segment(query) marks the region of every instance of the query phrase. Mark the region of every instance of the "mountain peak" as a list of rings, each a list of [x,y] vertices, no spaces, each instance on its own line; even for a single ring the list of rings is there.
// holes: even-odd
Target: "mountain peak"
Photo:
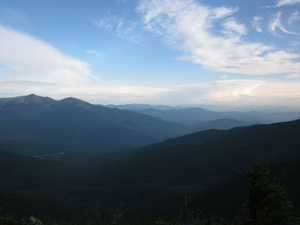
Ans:
[[[17,104],[28,104],[33,103],[37,104],[44,103],[48,103],[54,101],[54,100],[48,97],[43,97],[33,94],[29,94],[31,95],[17,97],[14,102]]]
[[[66,104],[66,103],[69,104],[79,104],[90,105],[90,103],[83,101],[83,100],[72,97],[67,97],[69,98],[65,98],[59,101],[62,102]]]
[[[70,106],[75,106],[81,108],[89,109],[94,106],[93,105],[89,103],[79,99],[73,97],[70,97],[63,99],[57,102],[61,105]]]

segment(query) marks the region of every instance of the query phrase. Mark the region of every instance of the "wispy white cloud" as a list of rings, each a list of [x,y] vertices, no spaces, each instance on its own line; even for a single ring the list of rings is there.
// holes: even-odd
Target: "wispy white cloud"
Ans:
[[[261,43],[250,42],[243,39],[244,34],[246,34],[246,26],[237,22],[232,15],[236,10],[229,8],[227,13],[215,13],[220,9],[216,9],[205,6],[194,0],[188,0],[184,1],[178,0],[168,0],[164,1],[158,0],[142,0],[138,8],[138,12],[142,15],[145,28],[149,31],[161,35],[166,43],[174,49],[181,50],[184,54],[181,59],[192,61],[209,69],[231,73],[239,73],[253,75],[264,75],[276,73],[291,73],[300,71],[300,63],[298,62],[300,55],[278,50],[271,46]],[[293,33],[286,30],[280,23],[280,14],[275,18],[270,25],[270,30],[275,33],[278,29],[284,32]],[[218,28],[224,24],[231,29],[232,33],[216,33],[214,28]],[[232,35],[234,30],[237,35]],[[231,14],[231,18],[227,17]]]
[[[101,55],[98,51],[94,50],[86,50],[86,53],[94,55],[98,57],[102,56]]]
[[[106,15],[108,16],[96,19],[93,20],[93,23],[96,27],[104,29],[108,31],[116,30],[120,30],[120,26],[121,28],[123,25],[123,19],[120,18],[116,16]]]
[[[245,25],[243,24],[238,23],[235,18],[227,18],[229,19],[225,20],[223,24],[221,25],[225,28],[224,33],[229,34],[231,34],[236,35],[234,34],[241,35],[245,35],[247,33],[247,29]]]
[[[139,98],[144,99],[170,90],[166,88],[162,88],[141,86],[128,86],[120,84],[111,84],[105,83],[93,74],[88,64],[80,60],[66,56],[52,46],[35,38],[3,26],[0,26],[0,96],[6,96],[12,93],[23,95],[33,93],[59,98],[71,96],[78,97],[85,99],[91,99],[97,95],[98,100],[105,99],[110,97],[124,100],[130,98],[134,99]]]
[[[46,81],[52,83],[63,83],[86,82],[92,79],[98,79],[92,73],[88,64],[77,59],[65,55],[61,53],[52,46],[46,43],[36,39],[28,35],[24,34],[3,26],[0,26],[0,62],[8,68],[10,69],[11,73],[10,72],[11,79],[20,79],[27,80]]]
[[[289,74],[285,76],[285,78],[290,79],[295,79],[300,78],[300,72],[299,74],[293,73],[291,74]]]
[[[140,41],[141,37],[135,30],[137,29],[138,23],[134,21],[128,21],[118,16],[113,16],[108,13],[108,14],[100,18],[94,19],[93,22],[94,26],[98,28],[103,29],[107,31],[113,32],[120,37],[128,40],[134,43],[136,43]]]
[[[288,20],[288,24],[290,25],[294,23],[295,21],[300,20],[300,16],[299,12],[296,12],[292,13]]]
[[[253,19],[252,24],[254,28],[255,28],[257,32],[261,32],[263,31],[261,25],[261,21],[264,19],[261,17],[255,16]]]
[[[300,82],[273,82],[261,80],[249,80],[239,79],[237,80],[224,80],[214,81],[197,84],[189,84],[178,86],[174,89],[183,95],[187,92],[192,92],[189,103],[200,104],[208,103],[209,104],[223,104],[225,103],[234,105],[245,105],[249,104],[264,105],[286,105],[299,104],[300,102],[299,95],[300,97]]]
[[[222,7],[212,9],[211,17],[217,19],[225,18],[233,14],[238,11],[238,7],[233,7],[229,8],[224,6]]]
[[[290,45],[294,47],[300,46],[300,41],[295,41]]]
[[[229,103],[237,102],[246,97],[253,97],[257,88],[265,83],[265,81],[257,80],[247,80],[239,79],[237,80],[224,80],[214,81],[197,84],[190,84],[178,86],[177,89],[182,90],[180,91],[187,90],[192,90],[190,89],[198,90],[199,93],[194,96],[190,101],[196,103],[206,102],[225,103],[225,102]]]
[[[270,21],[269,26],[269,30],[272,34],[276,35],[278,34],[278,30],[284,33],[290,34],[294,34],[296,35],[299,33],[292,32],[287,30],[282,23],[281,20],[282,13],[281,12],[277,12],[277,13]]]
[[[300,0],[279,0],[277,1],[275,6],[278,7],[290,5],[299,4],[300,2]]]
[[[290,105],[294,104],[295,105],[300,104],[300,82],[294,81],[275,81],[271,82],[267,82],[265,83],[256,90],[256,96],[262,99],[258,101],[262,101],[267,100],[266,103],[271,104],[275,102],[279,105]]]

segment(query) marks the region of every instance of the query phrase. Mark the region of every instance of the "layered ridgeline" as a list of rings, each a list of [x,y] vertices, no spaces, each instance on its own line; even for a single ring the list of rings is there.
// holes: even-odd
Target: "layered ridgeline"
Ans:
[[[62,154],[68,152],[97,152],[119,148],[137,147],[161,141],[166,138],[179,136],[185,134],[196,131],[196,127],[164,121],[158,118],[126,110],[114,109],[88,103],[78,99],[72,98],[68,98],[58,101],[52,99],[47,97],[42,97],[33,95],[11,98],[4,98],[0,99],[0,132],[1,150],[11,152],[30,155],[53,154]]]
[[[287,185],[291,199],[294,203],[296,212],[300,213],[300,198],[299,194],[300,184],[298,177],[300,170],[300,141],[299,137],[300,127],[300,120],[288,122],[239,128],[228,130],[209,130],[167,140],[163,142],[132,150],[116,156],[114,154],[96,157],[84,166],[76,167],[64,161],[52,161],[4,153],[0,154],[3,160],[0,165],[0,171],[2,179],[0,185],[0,208],[7,210],[6,213],[29,212],[34,215],[52,215],[63,217],[78,217],[95,219],[110,218],[111,213],[121,210],[125,217],[138,218],[149,218],[165,216],[178,217],[186,207],[185,199],[190,210],[201,213],[202,216],[236,215],[245,199],[247,191],[247,181],[245,177],[246,172],[254,162],[261,160],[270,165],[271,169],[282,184]]]
[[[197,107],[172,107],[160,105],[129,104],[127,105],[108,105],[108,107],[113,107],[130,110],[149,115],[157,117],[167,121],[175,122],[188,123],[198,123],[200,129],[204,130],[207,128],[211,128],[226,129],[234,127],[238,124],[242,126],[252,124],[262,124],[280,122],[294,120],[300,118],[300,113],[299,109],[297,110],[286,111],[282,112],[277,108],[272,111],[263,112],[259,111],[234,111],[230,110],[226,111],[212,111]],[[213,123],[215,124],[206,123],[211,121],[217,121]],[[227,119],[227,121],[222,121],[223,119]]]

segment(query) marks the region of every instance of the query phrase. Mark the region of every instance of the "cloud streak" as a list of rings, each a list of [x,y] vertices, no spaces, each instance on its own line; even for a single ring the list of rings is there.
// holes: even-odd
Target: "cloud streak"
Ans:
[[[101,55],[98,51],[94,50],[86,50],[85,52],[89,54],[96,55],[94,56],[100,57]]]
[[[223,32],[226,34],[227,34],[236,35],[234,34],[241,35],[246,35],[247,31],[246,25],[240,24],[234,19],[236,18],[230,18],[225,21],[224,22],[222,25],[225,29]]]
[[[96,19],[93,19],[93,25],[98,28],[115,33],[118,36],[134,43],[138,43],[140,41],[141,37],[141,36],[136,33],[135,30],[137,29],[138,23],[136,22],[124,20],[124,19],[118,16],[113,16],[108,13],[107,15]]]
[[[169,91],[167,88],[162,88],[139,86],[127,86],[119,84],[113,84],[101,83],[99,78],[93,74],[88,64],[80,60],[64,55],[52,46],[28,35],[24,34],[0,25],[0,96],[5,96],[9,93],[15,93],[20,95],[34,93],[42,95],[62,97],[72,96],[81,97],[85,99],[92,99],[94,95],[100,99],[104,99],[110,97],[114,97],[118,99],[133,98],[145,98]],[[94,51],[87,52],[93,54],[99,54]]]
[[[45,82],[46,81],[50,83],[63,83],[70,84],[76,82],[86,83],[91,80],[97,80],[96,76],[93,75],[88,65],[80,60],[64,55],[50,45],[34,38],[3,26],[0,26],[0,62],[8,68],[11,71],[5,75],[10,79],[17,79],[41,81]]]
[[[278,0],[275,6],[278,7],[286,6],[289,5],[300,4],[300,0]]]
[[[192,102],[196,103],[207,102],[212,101],[210,102],[225,103],[231,103],[241,101],[241,99],[253,97],[255,94],[255,90],[259,87],[265,83],[265,81],[257,80],[248,80],[239,79],[235,80],[224,80],[214,81],[197,84],[182,85],[177,87],[180,90],[191,89],[198,90],[199,96],[191,100]]]
[[[300,78],[300,73],[298,74],[289,74],[285,76],[285,78],[290,79],[296,79]]]
[[[257,32],[262,32],[263,31],[261,25],[261,23],[260,23],[263,19],[261,17],[255,16],[253,19],[252,26],[253,24],[253,26]]]
[[[194,97],[191,97],[189,103],[200,104],[211,104],[211,102],[219,104],[230,104],[245,105],[250,104],[262,105],[299,104],[300,102],[299,95],[300,97],[300,82],[272,82],[261,80],[251,80],[238,79],[234,80],[224,80],[214,81],[196,84],[189,84],[178,86],[173,89],[184,95],[185,92],[192,92]],[[281,101],[285,98],[284,102]]]
[[[281,21],[281,16],[282,16],[281,12],[277,12],[277,13],[270,21],[269,26],[269,30],[272,34],[277,35],[278,35],[278,30],[284,33],[290,34],[294,34],[296,35],[299,33],[292,32],[287,30],[284,26]],[[290,18],[291,20],[291,17]]]
[[[167,0],[165,1],[157,0],[140,1],[138,11],[143,17],[143,21],[145,29],[161,36],[166,44],[172,48],[183,52],[182,59],[188,60],[201,65],[208,69],[232,73],[238,73],[252,75],[266,75],[278,73],[287,73],[300,72],[300,63],[296,61],[300,59],[300,55],[278,50],[271,46],[261,43],[245,41],[243,37],[247,34],[247,29],[245,25],[239,22],[232,15],[238,10],[235,8],[211,8],[204,6],[193,0],[179,1],[181,0]],[[287,33],[288,31],[279,23],[280,15],[278,15],[269,27],[274,32],[278,29]],[[219,32],[215,32],[213,28],[224,27]]]
[[[292,13],[292,14],[288,20],[288,24],[291,25],[295,22],[295,21],[300,20],[300,17],[299,12],[296,12]]]

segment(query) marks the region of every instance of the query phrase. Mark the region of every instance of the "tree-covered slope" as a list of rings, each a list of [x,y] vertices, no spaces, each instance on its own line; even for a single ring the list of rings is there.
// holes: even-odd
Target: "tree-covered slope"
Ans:
[[[133,153],[124,158],[120,159],[106,167],[92,167],[90,173],[94,172],[94,178],[88,182],[95,185],[125,183],[150,183],[185,184],[196,184],[205,185],[228,178],[246,171],[250,164],[260,159],[273,163],[282,162],[300,159],[300,153],[299,149],[300,141],[299,137],[300,127],[300,120],[295,121],[268,125],[260,125],[249,127],[237,128],[226,131],[219,131],[215,130],[200,132],[173,139],[137,150]]]
[[[0,189],[6,189],[11,191],[15,191],[45,186],[50,185],[67,182],[68,179],[70,179],[70,172],[69,167],[63,165],[58,163],[51,162],[44,160],[30,157],[26,156],[18,155],[0,151]]]
[[[300,128],[300,120],[289,122],[236,128],[228,130],[209,130],[169,139],[159,143],[136,149],[119,152],[108,152],[100,156],[96,156],[91,160],[75,162],[70,159],[48,160],[23,156],[0,152],[0,189],[6,189],[0,191],[0,209],[9,206],[6,212],[17,213],[23,209],[13,205],[12,201],[27,207],[36,213],[45,214],[49,213],[66,217],[96,218],[109,216],[111,211],[123,206],[124,215],[133,218],[169,216],[178,216],[184,207],[186,198],[191,210],[202,212],[202,216],[220,215],[224,214],[233,215],[239,210],[247,192],[247,182],[245,174],[253,163],[259,160],[267,162],[270,166],[275,176],[280,178],[281,182],[289,187],[291,199],[295,204],[296,211],[300,213],[299,181],[298,177],[300,166],[299,136]],[[32,131],[33,138],[44,138]],[[36,201],[37,207],[30,201]]]

